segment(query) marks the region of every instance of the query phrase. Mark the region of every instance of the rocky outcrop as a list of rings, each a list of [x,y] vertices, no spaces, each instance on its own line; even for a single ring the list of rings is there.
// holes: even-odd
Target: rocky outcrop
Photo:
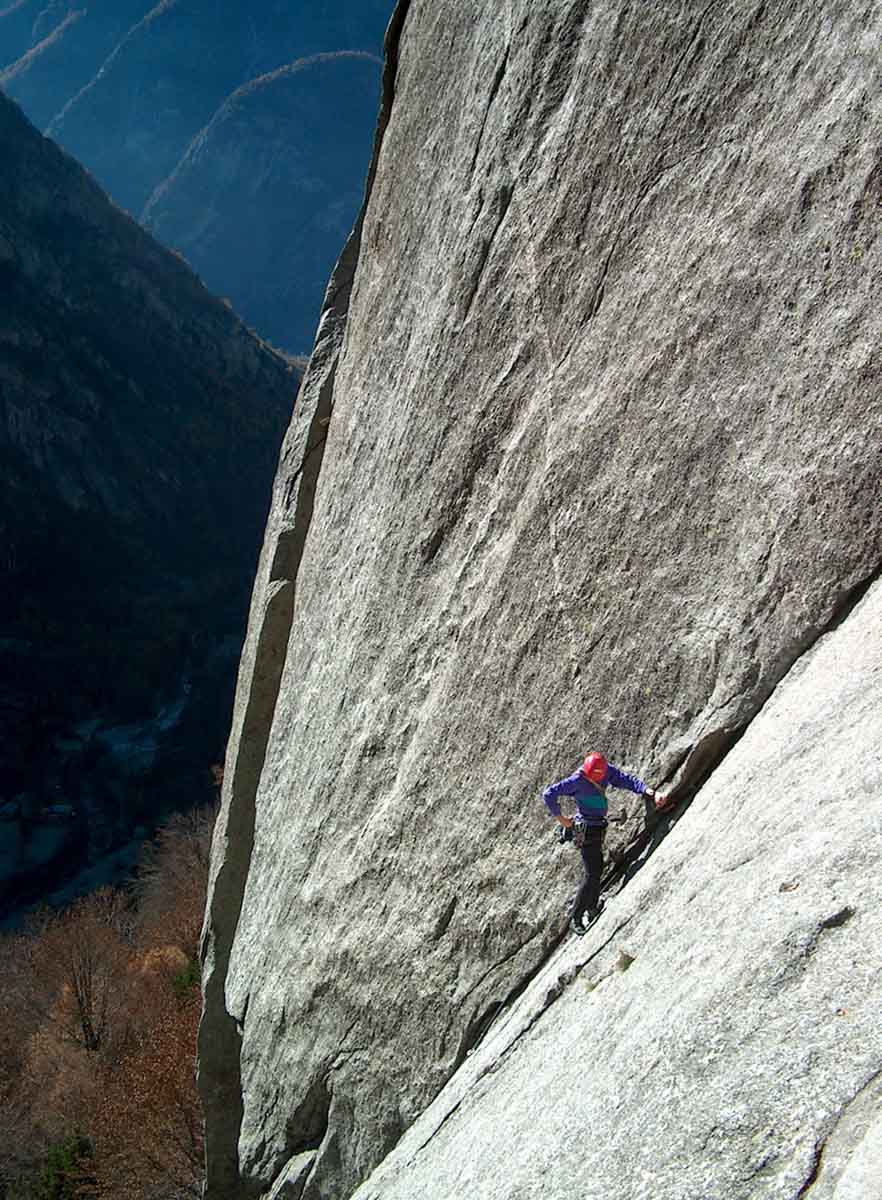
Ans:
[[[40,834],[41,813],[60,801],[73,806],[83,823],[73,839],[89,857],[105,853],[172,806],[210,795],[208,768],[223,748],[248,596],[281,435],[292,408],[295,380],[288,363],[265,347],[182,263],[112,205],[87,173],[30,125],[12,102],[0,96],[0,155],[4,164],[0,209],[0,507],[2,514],[0,728],[5,749],[0,774],[0,801],[19,797],[0,827],[4,850],[16,860],[0,884],[0,906],[35,890],[45,895],[48,866],[57,875],[57,835]]]
[[[469,1051],[507,1036],[497,1017],[520,995],[512,1021],[530,1020],[546,982],[562,997],[521,1041],[561,1057],[562,1090],[516,1069],[518,1136],[543,1118],[529,1097],[572,1098],[581,1079],[577,1009],[591,1005],[592,1079],[600,1099],[670,1099],[680,1065],[696,1055],[683,1083],[702,1122],[680,1137],[648,1102],[591,1149],[593,1164],[644,1137],[630,1180],[658,1159],[667,1196],[725,1196],[737,1152],[706,1158],[677,1193],[671,1163],[737,1128],[779,1157],[749,1159],[739,1195],[795,1198],[811,1184],[810,1144],[882,1066],[878,1043],[866,1040],[874,977],[863,973],[848,996],[861,1018],[815,1035],[787,1024],[801,954],[820,973],[853,931],[865,955],[873,930],[852,894],[870,875],[818,873],[820,817],[793,834],[794,807],[768,808],[764,779],[734,757],[777,685],[878,574],[882,553],[878,339],[882,106],[874,83],[882,7],[717,4],[700,8],[514,2],[502,9],[400,4],[390,43],[385,103],[392,108],[377,156],[338,361],[320,337],[312,374],[318,429],[295,424],[280,465],[243,658],[206,922],[206,999],[200,1071],[208,1122],[209,1196],[348,1197],[445,1085],[467,1088]],[[690,925],[674,946],[688,964],[675,997],[687,1016],[709,997],[705,1040],[658,1007],[641,1021],[613,980],[610,1024],[579,982],[556,983],[564,903],[577,869],[551,850],[538,792],[594,746],[674,792],[683,814],[669,840],[645,843],[643,811],[625,794],[613,849],[665,847],[617,898],[591,945],[600,952],[605,928],[645,994],[663,947],[649,930]],[[533,1133],[513,1161],[513,1188],[495,1192],[473,1155],[487,1150],[488,1125],[460,1136],[455,1114],[433,1141],[452,1148],[443,1168],[409,1136],[370,1194],[463,1195],[469,1169],[486,1194],[543,1195],[556,1155],[570,1163],[584,1142]],[[756,1055],[712,1054],[717,961],[728,953],[740,973],[753,966],[775,1032],[756,1036]],[[741,890],[733,865],[757,851],[776,886],[817,873],[793,907],[776,891],[767,941],[755,892]],[[706,874],[679,869],[678,852],[717,831],[723,882],[708,898],[691,896]],[[803,697],[794,719],[806,735],[841,704],[869,730],[873,721],[844,684],[831,682],[814,710]],[[731,1096],[767,1095],[798,1061],[810,1101],[792,1114],[770,1102],[733,1110]],[[750,980],[737,977],[729,1033],[751,1032]],[[495,1167],[510,1137],[499,1094],[487,1103]],[[814,1014],[846,976],[842,961],[808,999]],[[645,901],[633,942],[617,935],[616,914]],[[583,1173],[571,1195],[621,1195]],[[836,1086],[809,1058],[842,1053]],[[420,1127],[429,1136],[453,1102],[441,1098]],[[490,1078],[476,1082],[463,1111],[475,1111]],[[749,1077],[763,1053],[771,1066],[766,1083]],[[743,923],[747,958],[729,945]],[[792,781],[798,768],[787,763],[771,783]],[[853,821],[854,781],[840,818]],[[756,738],[782,738],[780,719]],[[686,1004],[694,971],[706,982]],[[783,863],[788,837],[802,856]]]
[[[211,288],[227,289],[237,312],[275,344],[308,348],[315,335],[316,297],[320,296],[361,205],[364,181],[353,165],[365,160],[376,120],[381,61],[368,53],[347,52],[316,56],[257,79],[237,90],[221,107],[204,131],[196,138],[171,177],[161,185],[144,211],[144,223],[161,241],[180,250]]]

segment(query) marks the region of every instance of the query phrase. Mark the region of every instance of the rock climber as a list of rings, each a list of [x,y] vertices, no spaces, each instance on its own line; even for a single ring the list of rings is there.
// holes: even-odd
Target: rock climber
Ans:
[[[581,851],[585,873],[584,880],[572,907],[570,927],[578,937],[586,932],[585,916],[591,922],[599,916],[603,906],[600,900],[600,884],[603,861],[603,844],[607,823],[606,788],[611,787],[629,790],[654,802],[656,808],[663,809],[669,802],[668,796],[658,793],[641,780],[609,762],[599,752],[590,752],[576,773],[544,789],[543,799],[548,809],[565,831],[572,831],[571,836]],[[577,811],[575,817],[561,815],[560,796],[572,796],[575,800]]]

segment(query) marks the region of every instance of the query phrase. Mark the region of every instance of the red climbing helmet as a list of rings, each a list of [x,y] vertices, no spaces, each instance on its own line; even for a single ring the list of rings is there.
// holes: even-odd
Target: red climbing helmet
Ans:
[[[603,755],[597,752],[592,752],[587,755],[584,761],[582,768],[582,773],[591,781],[595,783],[602,783],[606,777],[608,769],[608,765],[607,761]]]

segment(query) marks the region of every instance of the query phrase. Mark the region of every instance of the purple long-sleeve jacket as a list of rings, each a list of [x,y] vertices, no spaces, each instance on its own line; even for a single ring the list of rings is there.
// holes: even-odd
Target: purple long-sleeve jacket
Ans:
[[[605,792],[607,786],[628,790],[641,795],[647,790],[648,785],[609,762],[606,777],[602,784],[595,784],[587,779],[581,769],[564,779],[547,787],[543,793],[543,799],[551,814],[556,817],[560,814],[559,797],[566,795],[574,798],[580,814],[587,825],[605,825],[608,807]]]

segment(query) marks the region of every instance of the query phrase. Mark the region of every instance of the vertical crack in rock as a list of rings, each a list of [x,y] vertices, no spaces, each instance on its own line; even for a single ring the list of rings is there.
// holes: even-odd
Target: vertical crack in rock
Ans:
[[[824,1151],[826,1144],[826,1138],[822,1138],[816,1142],[813,1152],[808,1174],[797,1195],[797,1200],[800,1200],[808,1194],[814,1186],[817,1181],[823,1158]]]
[[[494,1000],[480,1011],[467,1025],[462,1033],[459,1046],[454,1060],[453,1073],[462,1064],[471,1052],[481,1041],[505,1005],[505,1000]]]
[[[288,1150],[288,1157],[292,1158],[308,1151],[317,1152],[328,1132],[331,1102],[327,1076],[314,1081],[303,1101],[289,1119],[286,1127],[289,1141]]]
[[[224,859],[215,879],[207,911],[202,945],[204,1008],[199,1034],[199,1082],[206,1119],[207,1196],[232,1194],[238,1182],[238,1137],[243,1111],[239,1062],[241,1028],[227,1010],[224,989],[227,968],[244,892],[254,837],[254,800],[261,771],[282,670],[293,608],[293,586],[288,583],[276,585],[267,599],[256,647],[254,673],[263,672],[263,688],[250,688],[233,773],[227,785]]]
[[[469,169],[469,178],[473,177],[482,144],[487,122],[507,69],[511,48],[510,42],[506,48],[505,53],[492,82],[488,100],[485,110]]]
[[[492,230],[482,238],[478,250],[477,259],[467,293],[462,302],[462,322],[467,321],[473,307],[496,238],[509,210],[514,190],[512,184],[503,184],[499,188],[494,199],[496,214]]]
[[[882,1071],[875,1071],[831,1119],[822,1136],[817,1139],[814,1145],[806,1177],[796,1195],[796,1200],[809,1196],[819,1184],[821,1193],[826,1196],[831,1195],[851,1157],[849,1152],[859,1145],[876,1115],[882,1094]]]
[[[440,914],[430,939],[436,941],[442,937],[447,931],[456,909],[458,902],[458,896],[452,896]]]
[[[238,1144],[243,1112],[240,1054],[244,1011],[240,1022],[227,1010],[225,986],[231,952],[244,898],[254,840],[256,798],[280,688],[293,618],[297,575],[307,539],[333,405],[337,364],[345,336],[346,320],[358,262],[363,223],[394,98],[399,42],[411,0],[399,0],[387,30],[380,110],[362,208],[328,286],[313,355],[303,383],[276,482],[275,497],[256,580],[246,646],[243,653],[223,799],[213,851],[214,869],[210,884],[202,946],[204,1005],[198,1043],[198,1075],[206,1126],[206,1200],[230,1200],[261,1192],[263,1188],[240,1178]],[[330,1105],[317,1103],[315,1087],[307,1095],[307,1108],[294,1116],[290,1134],[292,1153],[324,1138]],[[302,1115],[302,1130],[293,1129]]]

